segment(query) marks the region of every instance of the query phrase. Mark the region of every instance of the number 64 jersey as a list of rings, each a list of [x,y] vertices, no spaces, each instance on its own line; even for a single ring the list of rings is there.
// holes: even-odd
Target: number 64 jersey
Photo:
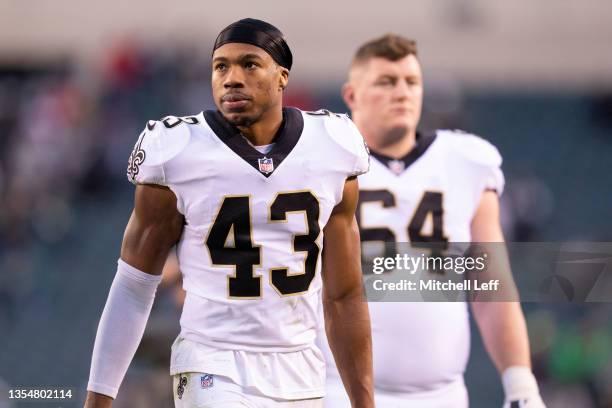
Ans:
[[[411,242],[414,247],[420,242],[470,243],[471,239],[470,225],[484,191],[489,189],[501,194],[504,186],[504,179],[500,168],[501,157],[495,147],[479,137],[458,131],[440,130],[434,133],[418,134],[416,147],[404,157],[397,160],[372,152],[371,170],[359,178],[360,195],[358,216],[363,252],[367,254],[367,248],[381,241],[401,243]],[[374,373],[375,388],[380,391],[411,396],[418,398],[433,394],[459,395],[464,391],[463,376],[469,355],[470,339],[469,317],[467,304],[462,302],[387,302],[369,302],[372,330]],[[335,381],[338,375],[331,355],[327,355],[329,381]],[[434,406],[462,406],[458,400],[452,405],[439,404]]]
[[[370,160],[363,139],[348,117],[323,111],[306,112],[286,107],[283,111],[283,121],[270,151],[263,153],[254,147],[217,112],[207,111],[192,117],[169,117],[157,122],[150,122],[141,135],[129,160],[128,177],[134,183],[165,185],[177,196],[177,209],[185,218],[184,230],[177,249],[186,297],[181,318],[181,332],[173,347],[171,373],[200,372],[228,376],[241,385],[255,387],[268,396],[291,399],[321,397],[323,392],[324,361],[314,343],[319,318],[321,254],[323,243],[323,230],[333,209],[341,200],[345,181],[367,171]]]

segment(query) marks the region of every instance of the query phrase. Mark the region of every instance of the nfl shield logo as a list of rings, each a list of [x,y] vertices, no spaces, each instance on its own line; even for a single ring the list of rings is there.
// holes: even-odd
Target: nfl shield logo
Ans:
[[[271,173],[274,169],[273,160],[274,159],[265,157],[261,159],[258,159],[259,169],[261,173],[267,174]]]
[[[397,175],[401,174],[404,170],[405,168],[405,164],[403,161],[397,160],[393,160],[388,163],[388,166],[393,173]]]
[[[209,388],[213,386],[213,375],[211,374],[203,374],[205,375],[201,376],[201,388]]]

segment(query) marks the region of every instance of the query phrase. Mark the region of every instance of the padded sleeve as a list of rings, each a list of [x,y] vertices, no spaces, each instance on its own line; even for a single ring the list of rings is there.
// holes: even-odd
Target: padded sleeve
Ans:
[[[348,116],[343,114],[330,114],[325,120],[325,124],[327,131],[331,136],[348,154],[349,159],[347,161],[346,168],[347,178],[352,178],[365,173],[369,170],[369,151],[363,137],[356,126]]]
[[[155,184],[167,186],[169,182],[164,164],[180,153],[189,141],[190,136],[190,132],[187,126],[183,124],[170,128],[162,121],[149,121],[147,125],[140,135],[128,160],[127,176],[129,181],[135,184]]]
[[[453,140],[454,149],[469,165],[477,170],[479,180],[483,190],[495,190],[500,196],[503,192],[505,184],[504,176],[501,168],[502,160],[502,156],[495,146],[481,137],[460,131],[440,131],[449,133],[450,139]]]

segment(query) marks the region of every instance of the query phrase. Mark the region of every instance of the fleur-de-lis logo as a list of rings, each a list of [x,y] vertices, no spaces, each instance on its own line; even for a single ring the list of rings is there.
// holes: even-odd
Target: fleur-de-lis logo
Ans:
[[[185,389],[186,386],[188,381],[186,376],[180,375],[179,374],[179,379],[177,389],[177,395],[179,399],[182,399]]]
[[[144,131],[135,146],[129,158],[127,172],[128,178],[133,182],[135,182],[135,178],[139,171],[139,167],[144,161],[146,157],[145,151],[141,148],[142,142],[144,138]]]

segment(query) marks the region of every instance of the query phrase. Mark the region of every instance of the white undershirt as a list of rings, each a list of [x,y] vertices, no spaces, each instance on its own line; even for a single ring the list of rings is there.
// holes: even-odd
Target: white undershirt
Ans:
[[[256,146],[252,146],[261,153],[264,154],[268,154],[272,149],[275,144],[276,143],[271,143],[271,144]]]

